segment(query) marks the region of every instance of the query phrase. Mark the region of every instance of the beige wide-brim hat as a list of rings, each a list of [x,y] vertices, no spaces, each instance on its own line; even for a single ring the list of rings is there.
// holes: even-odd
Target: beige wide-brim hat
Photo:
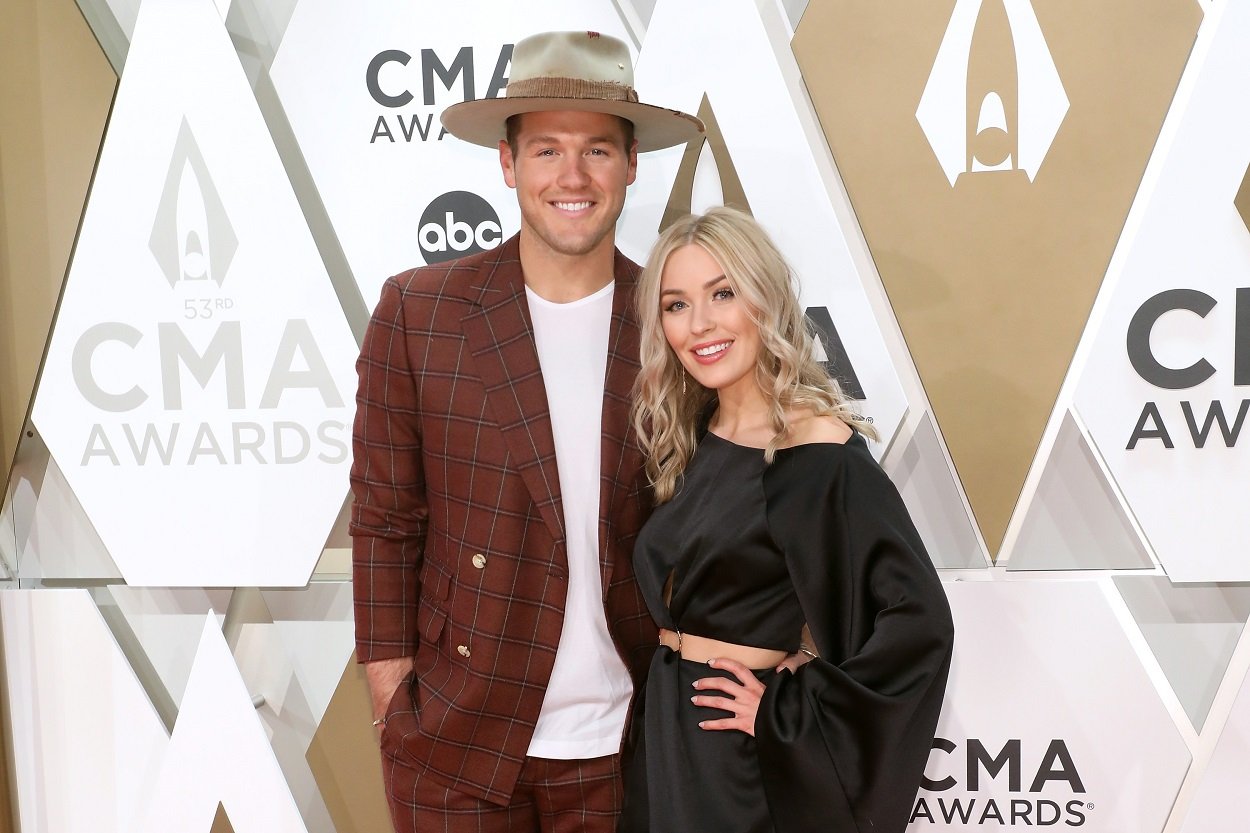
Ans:
[[[465,141],[494,149],[506,135],[506,120],[511,116],[529,112],[570,110],[614,114],[632,122],[640,153],[682,144],[704,136],[704,124],[696,117],[683,112],[640,102],[633,86],[633,67],[627,46],[618,39],[595,32],[542,32],[515,43],[505,97],[473,100],[452,105],[442,112],[441,121],[449,133]]]

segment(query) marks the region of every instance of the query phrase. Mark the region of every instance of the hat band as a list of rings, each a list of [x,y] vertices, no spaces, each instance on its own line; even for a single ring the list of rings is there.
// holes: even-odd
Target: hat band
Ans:
[[[548,98],[593,99],[637,103],[639,99],[634,87],[610,81],[595,81],[564,77],[539,77],[516,80],[509,83],[506,92],[506,98]]]

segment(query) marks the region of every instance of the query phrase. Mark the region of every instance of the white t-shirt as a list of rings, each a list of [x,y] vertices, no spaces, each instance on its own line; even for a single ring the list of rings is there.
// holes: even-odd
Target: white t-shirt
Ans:
[[[551,302],[526,289],[551,417],[564,517],[569,574],[562,632],[549,682],[528,754],[549,759],[589,759],[618,752],[633,684],[609,634],[604,607],[598,543],[601,457],[602,409],[614,283],[589,296],[563,305]]]

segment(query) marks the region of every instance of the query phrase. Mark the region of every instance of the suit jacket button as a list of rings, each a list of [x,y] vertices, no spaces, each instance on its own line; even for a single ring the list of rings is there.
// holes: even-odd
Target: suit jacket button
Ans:
[[[478,569],[482,569],[485,567],[487,559],[482,553],[476,553],[471,559],[474,566]]]
[[[470,649],[465,645],[458,645],[456,651],[462,656],[466,658],[470,658]]]

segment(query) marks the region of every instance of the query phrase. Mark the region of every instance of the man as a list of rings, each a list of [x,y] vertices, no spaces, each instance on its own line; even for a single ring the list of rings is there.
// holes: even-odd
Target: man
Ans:
[[[395,830],[612,831],[620,804],[619,751],[630,702],[657,636],[637,589],[630,561],[633,539],[646,514],[642,460],[629,432],[629,395],[638,366],[638,334],[630,308],[638,268],[614,249],[615,226],[640,152],[671,146],[701,135],[702,124],[689,115],[637,102],[627,47],[618,40],[591,32],[539,34],[515,44],[506,98],[459,103],[443,113],[443,123],[455,137],[497,149],[505,182],[518,193],[521,232],[494,250],[446,264],[406,272],[387,280],[362,347],[352,475],[357,652],[369,679]]]

